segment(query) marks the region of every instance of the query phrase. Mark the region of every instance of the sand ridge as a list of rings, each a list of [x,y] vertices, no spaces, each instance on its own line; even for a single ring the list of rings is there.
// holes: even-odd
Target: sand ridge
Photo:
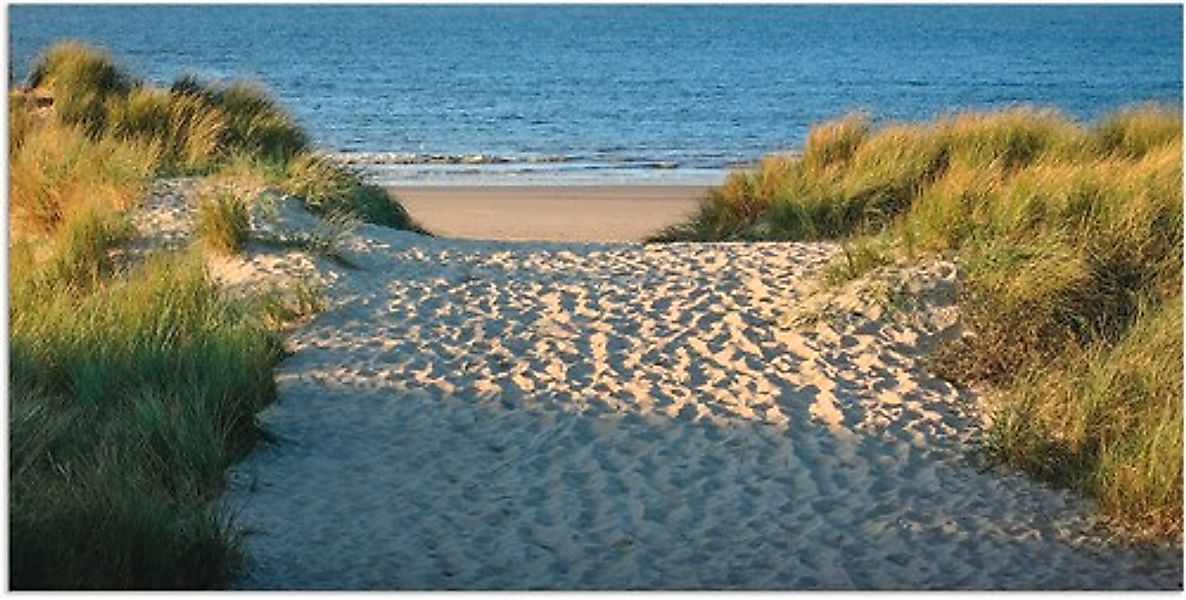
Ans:
[[[232,469],[222,505],[231,509],[252,562],[233,587],[247,589],[885,589],[1180,588],[1181,549],[1157,552],[1104,545],[1087,501],[1014,474],[983,470],[966,452],[977,431],[975,398],[925,372],[920,348],[958,327],[958,314],[949,303],[956,269],[941,262],[898,277],[904,291],[896,313],[846,287],[829,297],[814,288],[820,269],[839,251],[833,245],[792,243],[643,245],[503,242],[427,238],[363,224],[342,241],[354,269],[314,256],[295,257],[252,248],[236,268],[257,277],[310,277],[310,265],[324,284],[328,308],[292,333],[286,343],[292,352],[277,368],[279,399],[260,416],[276,443],[262,445]]]

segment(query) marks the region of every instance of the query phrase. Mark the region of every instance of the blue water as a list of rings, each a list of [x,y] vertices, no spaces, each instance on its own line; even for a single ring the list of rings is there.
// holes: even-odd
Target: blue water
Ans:
[[[923,119],[956,109],[997,107],[1025,103],[1056,107],[1087,121],[1126,103],[1152,100],[1182,106],[1182,8],[1178,6],[417,6],[11,6],[10,11],[10,77],[24,78],[34,56],[50,42],[67,36],[105,46],[142,77],[165,84],[181,71],[219,78],[248,77],[264,81],[310,130],[324,150],[341,153],[387,180],[447,181],[602,180],[716,180],[727,167],[773,151],[799,148],[811,123],[860,108],[880,119]]]

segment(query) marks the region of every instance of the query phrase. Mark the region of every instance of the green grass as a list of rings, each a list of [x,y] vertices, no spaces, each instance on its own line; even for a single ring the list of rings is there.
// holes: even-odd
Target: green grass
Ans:
[[[105,205],[92,201],[84,201],[48,240],[48,257],[40,267],[41,281],[44,285],[77,293],[86,293],[98,288],[113,272],[112,251],[135,235],[134,227],[118,212]]]
[[[422,233],[428,233],[414,221],[398,201],[394,200],[382,187],[364,183],[359,174],[330,159],[310,154],[302,154],[281,165],[271,165],[241,160],[236,164],[229,165],[225,172],[231,178],[244,173],[262,175],[260,183],[274,187],[284,192],[304,199],[305,205],[313,212],[327,218],[348,216],[364,222]]]
[[[1047,363],[1029,362],[1012,390],[1011,407],[994,423],[991,439],[998,454],[1042,478],[1068,486],[1094,491],[1107,512],[1128,517],[1123,522],[1141,534],[1173,532],[1181,529],[1182,465],[1181,391],[1183,386],[1182,357],[1182,305],[1180,295],[1156,306],[1142,308],[1132,327],[1113,345],[1095,345],[1083,350],[1069,351]]]
[[[247,202],[230,190],[218,190],[204,195],[199,201],[196,226],[198,238],[209,251],[225,255],[236,255],[249,236],[249,219]]]
[[[153,145],[125,143],[108,137],[92,139],[76,126],[50,122],[29,126],[18,148],[10,157],[9,172],[9,204],[11,226],[18,230],[46,232],[56,228],[79,205],[89,202],[121,209],[129,207],[142,194],[156,167],[156,157]]]
[[[234,565],[237,543],[226,527],[225,517],[207,505],[231,459],[248,448],[254,435],[254,413],[274,395],[271,369],[277,356],[271,334],[254,311],[226,300],[206,278],[201,262],[194,256],[164,256],[153,259],[136,272],[82,296],[36,281],[14,281],[11,292],[10,454],[10,577],[14,589],[150,589],[207,588],[216,585]]]
[[[125,73],[106,52],[79,43],[67,42],[50,47],[36,63],[24,94],[11,94],[10,125],[15,133],[10,139],[10,149],[45,140],[30,139],[30,130],[62,130],[66,139],[80,140],[73,127],[88,134],[84,142],[120,149],[137,149],[157,175],[202,175],[247,169],[262,181],[303,198],[310,209],[324,216],[345,212],[367,223],[426,233],[383,188],[365,183],[360,174],[314,153],[307,135],[297,122],[258,83],[237,81],[228,83],[204,82],[192,76],[181,76],[167,89],[152,87]],[[52,126],[35,127],[30,104],[38,97],[53,98]],[[26,187],[45,188],[38,181],[13,175],[14,180],[33,182]],[[87,172],[103,171],[85,165]],[[41,165],[41,157],[31,162]]]
[[[695,217],[655,235],[655,241],[740,239],[843,240],[844,256],[826,273],[835,282],[851,279],[887,260],[887,247],[907,253],[953,252],[961,263],[960,304],[972,336],[939,349],[934,363],[941,374],[956,380],[993,383],[1004,403],[989,441],[1001,460],[1096,496],[1107,513],[1136,532],[1181,537],[1181,320],[1166,316],[1180,310],[1182,277],[1182,121],[1178,113],[1150,105],[1122,109],[1091,126],[1083,126],[1054,111],[1023,108],[994,113],[958,113],[931,122],[874,127],[859,114],[813,128],[801,156],[770,155],[755,170],[733,172],[721,188],[709,191]]]
[[[120,140],[147,140],[157,144],[162,171],[183,174],[201,174],[213,169],[227,149],[225,114],[213,107],[189,96],[171,94],[161,89],[137,87],[126,95],[114,98],[108,103],[110,135]]]
[[[81,127],[93,134],[101,133],[107,126],[107,116],[106,105],[109,99],[126,95],[139,83],[122,70],[108,53],[76,42],[64,42],[51,47],[42,55],[30,74],[29,87],[43,89],[51,93],[54,99],[54,112],[63,122]]]
[[[209,84],[182,78],[169,90],[151,87],[122,71],[106,53],[74,42],[50,47],[35,68],[28,87],[10,93],[9,183],[10,455],[10,582],[13,589],[205,589],[219,586],[241,559],[237,540],[224,513],[212,507],[226,467],[256,440],[255,413],[275,395],[271,371],[278,357],[277,332],[288,321],[321,305],[312,288],[231,301],[207,277],[201,252],[234,252],[247,237],[247,203],[259,197],[259,189],[221,185],[236,177],[302,193],[307,204],[336,224],[360,217],[385,225],[415,227],[396,201],[353,174],[311,154],[304,131],[254,83]],[[197,226],[202,244],[183,253],[153,255],[137,264],[119,253],[134,232],[127,216],[156,176],[199,173],[215,191],[200,204]]]
[[[122,272],[112,255],[133,233],[124,213],[148,182],[152,170],[108,162],[128,148],[107,141],[95,142],[77,127],[47,124],[56,146],[25,142],[13,158],[11,250],[9,278],[10,358],[9,484],[10,580],[13,589],[207,588],[218,584],[235,563],[237,547],[223,516],[207,507],[223,468],[251,442],[255,410],[270,397],[274,341],[255,308],[232,305],[207,280],[198,256],[158,257],[133,272]],[[17,219],[29,198],[52,199],[53,219]]]
[[[860,238],[841,245],[841,259],[834,262],[827,267],[825,274],[826,281],[833,285],[839,285],[856,279],[877,268],[891,263],[893,250],[888,245],[886,241],[876,238]]]

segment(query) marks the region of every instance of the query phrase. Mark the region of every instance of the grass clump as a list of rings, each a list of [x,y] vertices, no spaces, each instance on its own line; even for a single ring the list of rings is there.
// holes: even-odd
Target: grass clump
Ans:
[[[128,140],[149,140],[157,144],[162,171],[180,173],[204,173],[210,171],[218,162],[227,147],[225,114],[191,97],[171,94],[161,89],[138,87],[126,95],[110,102],[108,107],[111,133],[116,138]]]
[[[893,250],[885,240],[874,238],[862,238],[841,245],[842,254],[840,260],[834,262],[827,267],[825,277],[829,284],[838,285],[854,280],[877,268],[891,263]]]
[[[1180,528],[1182,498],[1181,427],[1182,351],[1182,306],[1180,296],[1142,310],[1133,325],[1115,345],[1098,345],[1066,353],[1050,364],[1030,363],[1012,392],[1010,409],[994,422],[992,436],[998,452],[1012,462],[1045,479],[1067,486],[1093,490],[1107,512],[1127,516],[1124,522],[1144,534],[1169,532]]]
[[[75,42],[58,43],[46,51],[34,67],[29,78],[29,87],[48,91],[55,100],[55,113],[63,122],[81,127],[93,135],[101,133],[107,125],[107,115],[106,106],[109,99],[127,95],[131,89],[140,84],[125,73],[107,52]]]
[[[51,46],[38,60],[25,88],[10,95],[10,153],[22,148],[20,165],[14,158],[12,178],[21,216],[50,224],[60,217],[59,196],[71,196],[70,190],[61,191],[51,179],[75,183],[96,191],[117,174],[104,172],[121,166],[131,176],[143,179],[146,171],[156,174],[208,174],[249,169],[254,176],[304,198],[308,208],[324,216],[345,212],[365,222],[426,233],[411,220],[399,202],[380,187],[365,183],[359,174],[313,152],[309,139],[297,122],[270,97],[263,85],[249,82],[203,82],[191,76],[179,77],[169,89],[156,88],[126,74],[106,52],[74,41]],[[75,152],[86,153],[87,160],[77,160],[73,153],[56,152],[63,143],[80,146]],[[62,160],[80,171],[59,176],[63,167],[51,161]],[[83,173],[99,174],[92,181],[82,181]]]
[[[1180,311],[1182,276],[1182,120],[1179,114],[1152,105],[1123,109],[1087,128],[1054,111],[1022,108],[993,113],[958,114],[927,123],[870,127],[864,117],[854,116],[813,128],[802,156],[776,155],[763,160],[755,170],[732,173],[724,185],[706,195],[698,215],[661,233],[656,239],[843,239],[844,257],[827,272],[834,281],[848,280],[886,260],[886,246],[917,252],[954,252],[961,264],[960,302],[970,336],[939,350],[936,365],[948,378],[994,383],[1004,401],[991,439],[1002,460],[1097,496],[1106,512],[1136,530],[1180,537],[1182,523],[1181,462],[1181,320],[1167,315]]]
[[[87,201],[120,209],[128,208],[142,194],[156,167],[155,148],[149,144],[126,143],[110,137],[91,138],[76,126],[54,122],[44,122],[28,128],[17,151],[10,156],[9,177],[10,223],[15,230],[47,232],[57,227],[75,205]]]
[[[255,412],[273,396],[274,342],[256,315],[231,303],[213,288],[196,256],[154,258],[139,271],[80,297],[55,286],[18,281],[12,288],[11,336],[10,481],[11,583],[17,589],[189,589],[215,586],[232,566],[237,550],[223,517],[208,506],[212,492],[219,487],[222,470],[253,440]]]
[[[868,116],[861,113],[853,113],[834,121],[813,126],[808,134],[807,141],[801,160],[805,168],[818,172],[831,168],[839,168],[848,163],[857,149],[869,134],[870,124]]]
[[[1140,158],[1155,149],[1171,145],[1181,137],[1181,122],[1180,115],[1168,113],[1155,105],[1147,105],[1124,108],[1108,116],[1097,125],[1091,133],[1095,151],[1101,155],[1113,155],[1131,158]]]
[[[264,160],[279,162],[287,161],[309,150],[309,140],[304,132],[287,113],[272,100],[262,85],[248,82],[234,82],[228,85],[214,88],[212,105],[226,116],[224,146],[233,151],[242,152]],[[178,94],[184,98],[187,94]]]
[[[271,189],[300,198],[310,211],[330,221],[352,220],[424,234],[428,234],[386,190],[379,186],[365,183],[359,173],[328,157],[303,152],[285,163],[261,161],[241,153],[229,161],[215,174],[218,180],[241,189]]]
[[[197,217],[197,235],[206,248],[219,254],[230,255],[236,254],[249,237],[250,227],[247,202],[233,191],[219,190],[205,195],[199,202]]]
[[[263,160],[283,163],[310,149],[308,137],[291,116],[272,100],[261,85],[237,81],[226,85],[202,83],[192,78],[182,78],[168,90],[149,86],[124,72],[106,52],[77,42],[64,42],[51,47],[38,59],[27,82],[27,91],[34,98],[48,98],[52,105],[52,116],[62,123],[79,127],[92,137],[110,137],[155,145],[162,170],[184,173],[207,173],[234,153],[245,153]]]
[[[49,237],[47,246],[49,253],[41,268],[42,280],[48,286],[77,293],[85,293],[98,287],[113,272],[112,251],[133,237],[134,229],[122,214],[94,201],[85,201],[61,225],[53,236]]]
[[[271,368],[276,356],[270,332],[253,309],[232,305],[209,283],[198,257],[158,257],[132,273],[118,270],[111,254],[133,234],[122,208],[109,200],[130,198],[145,182],[135,179],[101,181],[101,174],[66,168],[54,183],[62,217],[27,228],[12,228],[10,262],[10,422],[10,581],[13,589],[185,589],[214,587],[235,564],[236,543],[222,516],[208,506],[226,466],[253,438],[254,413],[271,395]],[[88,195],[84,182],[96,177],[112,194]],[[59,151],[69,153],[78,145],[66,144]],[[13,178],[13,187],[30,184]]]
[[[425,232],[411,218],[403,207],[381,187],[364,183],[358,174],[327,158],[305,154],[288,163],[278,185],[284,192],[301,197],[312,211],[323,216],[336,215],[349,215],[365,222],[394,228]]]
[[[13,589],[200,589],[218,586],[239,561],[238,544],[225,515],[211,506],[226,467],[254,442],[256,411],[274,396],[272,368],[279,355],[274,332],[280,325],[274,300],[230,301],[208,278],[199,252],[153,255],[137,266],[117,259],[134,232],[127,215],[158,174],[219,172],[242,157],[283,173],[311,158],[303,132],[258,87],[242,84],[164,90],[150,87],[122,72],[105,53],[76,43],[51,47],[35,69],[28,88],[10,93],[10,263],[9,267],[10,373],[10,579]],[[210,250],[232,252],[247,234],[247,197],[237,191],[207,198],[199,210],[200,236]],[[313,310],[315,294],[297,292],[294,311]]]

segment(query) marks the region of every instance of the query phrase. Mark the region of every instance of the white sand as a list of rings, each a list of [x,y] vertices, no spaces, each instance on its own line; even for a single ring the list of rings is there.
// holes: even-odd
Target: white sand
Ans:
[[[815,295],[809,282],[837,249],[825,244],[681,244],[661,246],[487,242],[429,238],[362,225],[343,242],[355,270],[297,253],[280,257],[258,248],[225,272],[243,277],[321,277],[331,306],[290,336],[291,355],[278,368],[279,399],[260,418],[277,443],[262,445],[233,469],[223,504],[233,511],[252,562],[234,587],[261,589],[633,589],[1181,588],[1181,550],[1139,551],[1105,545],[1088,502],[1015,474],[981,471],[966,453],[976,433],[973,399],[921,369],[922,348],[958,329],[958,314],[950,305],[954,268],[941,263],[906,272],[908,292],[887,311],[864,299],[869,286],[861,281],[838,293]]]

